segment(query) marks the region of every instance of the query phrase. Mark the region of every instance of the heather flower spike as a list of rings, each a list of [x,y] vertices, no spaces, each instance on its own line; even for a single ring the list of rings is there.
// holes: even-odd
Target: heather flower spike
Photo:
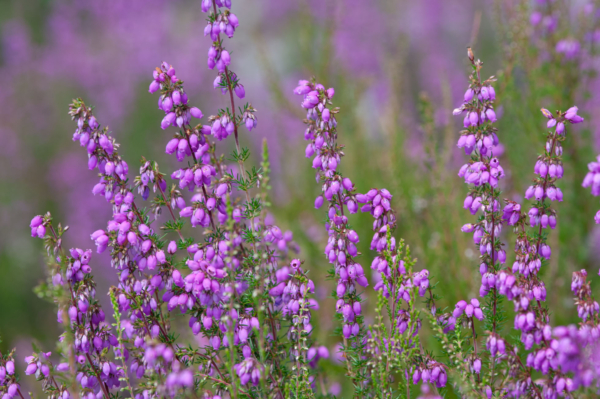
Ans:
[[[337,142],[337,116],[341,110],[333,107],[334,90],[312,81],[301,80],[294,90],[295,94],[304,96],[301,107],[307,110],[305,138],[308,142],[305,152],[306,157],[313,158],[312,167],[316,170],[317,182],[321,183],[322,194],[315,199],[315,208],[320,209],[326,200],[328,204],[326,228],[329,238],[323,254],[333,267],[333,273],[337,279],[336,296],[336,310],[341,323],[340,333],[346,358],[359,357],[369,359],[366,369],[373,373],[379,364],[374,359],[383,353],[387,353],[389,366],[392,354],[408,347],[412,354],[416,349],[421,322],[413,308],[417,296],[424,296],[429,287],[429,274],[427,270],[412,272],[414,262],[402,241],[398,247],[391,233],[396,224],[396,216],[391,206],[392,194],[386,189],[371,189],[364,194],[359,193],[350,179],[342,175],[338,168],[344,154]],[[367,287],[369,283],[362,265],[355,260],[359,254],[355,245],[360,240],[357,232],[351,228],[349,216],[359,211],[372,214],[374,234],[370,246],[377,254],[371,265],[375,283],[374,289],[380,292],[380,306],[389,309],[388,317],[393,326],[391,331],[384,331],[383,323],[376,328],[365,329],[362,308],[361,287]],[[361,380],[363,369],[354,369],[348,361],[347,368],[357,390],[369,383],[376,387],[376,381]],[[440,373],[436,362],[432,359],[429,366],[439,373],[430,381],[440,387],[445,386],[447,378],[445,372]],[[394,337],[394,343],[386,342],[390,334]],[[387,386],[385,379],[381,383]]]
[[[481,210],[484,218],[479,223],[463,226],[463,231],[473,233],[474,243],[479,247],[481,280],[480,295],[485,298],[491,291],[491,300],[494,304],[497,300],[496,281],[498,272],[502,269],[506,256],[501,243],[498,239],[502,230],[503,221],[500,212],[498,183],[505,175],[499,159],[494,154],[499,143],[497,131],[493,124],[497,120],[493,110],[496,96],[493,84],[495,78],[491,77],[484,81],[480,79],[483,63],[479,60],[475,61],[473,53],[469,48],[469,58],[474,68],[470,78],[470,85],[464,97],[464,103],[453,113],[458,114],[465,113],[464,126],[457,144],[459,148],[464,148],[465,153],[470,156],[470,161],[462,166],[458,174],[469,186],[469,191],[464,203],[464,208],[474,215]],[[495,331],[498,317],[492,313],[492,330]],[[496,306],[492,305],[494,312]]]

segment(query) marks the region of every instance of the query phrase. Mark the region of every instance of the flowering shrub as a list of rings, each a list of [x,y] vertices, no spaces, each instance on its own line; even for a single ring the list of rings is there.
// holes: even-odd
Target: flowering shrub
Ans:
[[[435,305],[447,287],[438,286],[412,256],[408,244],[392,235],[400,216],[391,208],[392,193],[383,187],[359,193],[351,179],[342,174],[343,147],[338,141],[339,108],[333,106],[336,91],[312,80],[301,80],[293,92],[302,97],[301,107],[306,110],[305,156],[311,158],[322,193],[314,201],[316,210],[326,206],[324,256],[331,265],[330,276],[335,282],[336,337],[341,341],[334,354],[313,338],[312,314],[320,309],[314,297],[316,287],[289,231],[283,233],[268,212],[270,160],[265,142],[260,167],[249,165],[250,151],[240,145],[239,136],[257,127],[256,111],[250,103],[238,104],[247,95],[239,78],[230,68],[232,61],[222,35],[232,38],[240,23],[227,0],[202,0],[202,10],[208,14],[205,36],[211,36],[207,67],[218,70],[213,86],[226,96],[227,107],[204,119],[203,111],[191,104],[174,67],[164,62],[153,71],[149,92],[159,94],[157,107],[165,113],[160,128],[175,131],[164,149],[183,165],[167,178],[156,162],[142,158],[138,175],[130,180],[128,163],[119,155],[119,144],[94,116],[93,108],[76,98],[68,110],[77,127],[72,139],[87,151],[89,170],[97,170],[101,180],[90,191],[105,198],[113,213],[105,228],[90,233],[98,254],[108,251],[119,282],[109,290],[112,309],[101,309],[94,282],[92,249],[68,248],[63,242],[67,228],[54,221],[50,213],[35,216],[30,222],[31,236],[42,239],[48,254],[49,281],[39,291],[58,305],[57,320],[65,329],[59,340],[60,363],[54,362],[50,352],[38,351],[21,359],[13,352],[0,355],[0,388],[4,399],[24,398],[15,364],[37,378],[48,396],[56,399],[128,397],[139,399],[182,396],[209,398],[284,398],[333,397],[340,394],[326,384],[321,359],[340,358],[355,397],[439,397],[449,395],[472,398],[529,397],[535,398],[594,397],[600,388],[600,307],[592,296],[586,270],[573,273],[571,287],[581,323],[562,327],[551,324],[545,285],[539,274],[552,257],[549,236],[558,223],[558,203],[564,199],[558,182],[563,176],[563,144],[568,145],[568,126],[582,122],[577,106],[553,113],[543,108],[548,139],[534,166],[535,178],[523,197],[532,201],[526,214],[525,203],[501,199],[500,180],[506,176],[498,158],[501,134],[497,128],[495,78],[482,79],[482,62],[468,49],[472,71],[463,103],[452,113],[465,116],[457,143],[469,158],[457,173],[469,187],[463,206],[476,218],[461,228],[471,234],[479,252],[480,298],[464,298],[447,312]],[[368,279],[357,248],[362,231],[356,231],[351,222],[359,211],[373,216],[371,249],[375,254]],[[600,162],[591,162],[583,186],[600,196]],[[375,290],[374,323],[364,317],[364,291]],[[432,330],[440,345],[429,349],[420,336],[424,327]],[[220,151],[220,141],[234,141],[236,147],[227,159]],[[507,243],[514,239],[514,264],[507,268]],[[569,58],[577,50],[565,42],[556,45]],[[504,311],[503,301],[513,301],[514,315]],[[177,324],[176,314],[184,315],[189,328]],[[192,345],[185,336],[196,335],[201,345]],[[163,225],[156,221],[163,212],[170,218]],[[193,229],[197,234],[185,236],[187,220]],[[511,334],[510,317],[520,334]],[[503,231],[502,226],[512,226],[512,234]]]

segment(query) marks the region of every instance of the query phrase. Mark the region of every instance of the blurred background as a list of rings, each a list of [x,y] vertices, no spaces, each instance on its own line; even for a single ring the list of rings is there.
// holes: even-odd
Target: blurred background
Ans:
[[[454,118],[451,110],[461,104],[470,69],[465,50],[469,44],[484,63],[483,78],[496,75],[497,111],[502,164],[507,175],[502,184],[504,198],[520,201],[533,176],[533,166],[545,143],[545,120],[539,111],[542,106],[554,111],[578,105],[587,122],[569,129],[565,148],[565,177],[560,183],[565,201],[556,205],[560,224],[549,236],[554,258],[543,272],[554,324],[577,321],[569,288],[572,270],[588,269],[597,297],[599,288],[600,231],[592,220],[600,205],[580,184],[600,145],[600,85],[596,45],[600,38],[600,7],[589,1],[451,0],[253,0],[233,0],[233,11],[241,22],[234,39],[225,41],[232,54],[232,68],[246,87],[246,98],[258,111],[258,128],[250,133],[243,129],[242,141],[253,150],[253,164],[258,164],[262,139],[268,140],[272,166],[272,213],[280,227],[292,231],[316,285],[321,304],[314,338],[332,349],[338,340],[332,336],[334,301],[328,297],[334,285],[324,277],[329,266],[322,254],[327,234],[321,224],[325,211],[312,207],[319,190],[310,161],[304,158],[303,113],[292,91],[298,80],[314,76],[327,87],[336,87],[335,105],[340,107],[339,142],[346,146],[341,171],[352,179],[361,193],[373,187],[390,189],[399,221],[395,236],[404,239],[418,259],[417,269],[427,268],[438,285],[441,307],[455,305],[456,300],[478,296],[480,276],[475,245],[459,228],[475,219],[461,206],[468,188],[456,173],[467,157],[455,147],[463,118]],[[65,238],[65,247],[94,248],[88,234],[105,226],[111,210],[104,200],[90,193],[98,177],[86,168],[86,153],[70,139],[75,128],[67,114],[71,98],[80,97],[93,106],[100,124],[109,126],[134,174],[141,156],[158,161],[166,174],[177,168],[177,161],[163,152],[170,135],[160,129],[161,112],[147,89],[153,68],[163,61],[174,65],[192,101],[208,116],[227,105],[226,99],[211,87],[215,75],[205,64],[210,40],[202,35],[206,20],[198,0],[130,0],[126,1],[2,0],[0,4],[0,345],[1,352],[17,347],[20,359],[30,354],[33,339],[45,350],[52,350],[60,332],[55,307],[34,294],[33,288],[46,278],[42,242],[30,237],[28,224],[32,216],[51,211],[55,220],[71,227]],[[105,255],[93,255],[93,270],[101,298],[116,277]],[[362,264],[370,265],[371,216],[355,215],[351,221],[361,236]],[[514,235],[506,228],[502,236],[512,266]],[[328,363],[332,383],[342,378],[334,361]],[[366,289],[366,296],[374,298],[372,287]]]

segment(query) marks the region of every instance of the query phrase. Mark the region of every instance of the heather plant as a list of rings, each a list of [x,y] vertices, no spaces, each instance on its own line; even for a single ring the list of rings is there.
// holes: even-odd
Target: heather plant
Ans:
[[[281,231],[269,207],[271,165],[267,141],[263,145],[260,165],[253,165],[250,151],[239,138],[257,128],[257,110],[243,101],[247,94],[225,44],[241,26],[229,0],[203,0],[200,7],[207,15],[204,35],[210,37],[207,65],[217,73],[212,86],[224,95],[226,105],[207,116],[190,101],[175,67],[164,61],[153,70],[148,92],[158,96],[161,129],[171,134],[164,149],[181,167],[163,174],[157,162],[143,157],[133,177],[110,130],[96,119],[94,108],[75,98],[68,111],[76,125],[73,141],[86,150],[89,168],[100,178],[90,191],[105,200],[112,215],[105,228],[89,230],[97,253],[109,254],[110,264],[99,266],[91,249],[70,248],[68,230],[48,212],[30,220],[31,236],[42,239],[47,255],[47,281],[35,289],[38,295],[57,305],[57,320],[64,330],[57,345],[58,357],[37,347],[29,357],[12,351],[0,354],[0,390],[4,399],[25,398],[19,374],[34,375],[46,395],[55,399],[129,397],[139,399],[166,397],[223,398],[300,398],[340,396],[321,359],[337,358],[347,380],[345,397],[409,398],[414,397],[517,398],[596,397],[600,389],[599,305],[593,297],[585,268],[572,274],[571,289],[580,322],[565,326],[553,323],[543,274],[552,259],[551,231],[557,227],[563,196],[560,179],[565,177],[563,147],[570,145],[570,126],[584,121],[576,106],[555,113],[543,108],[546,141],[534,165],[535,176],[522,201],[502,198],[503,179],[510,173],[499,164],[501,155],[512,150],[497,124],[496,77],[482,75],[483,63],[468,49],[471,72],[462,103],[452,113],[464,116],[463,128],[455,138],[469,159],[451,179],[468,184],[464,206],[474,218],[461,229],[472,234],[479,261],[462,260],[480,273],[479,297],[464,297],[444,308],[452,290],[413,257],[408,241],[396,236],[404,214],[391,208],[394,195],[387,188],[371,188],[361,192],[345,170],[345,147],[338,141],[345,109],[334,106],[336,92],[313,79],[300,81],[293,93],[302,96],[301,107],[306,113],[305,156],[311,159],[320,193],[314,201],[328,236],[322,243],[322,259],[332,265],[327,275],[334,283],[335,327],[331,333],[338,344],[332,352],[314,336],[315,314],[322,311],[315,295],[320,282],[310,279],[318,266],[302,261],[291,231]],[[94,276],[99,267],[113,268],[117,283],[108,290],[111,308],[102,307]],[[371,272],[360,264],[366,257],[358,250],[361,240],[360,212],[369,217]],[[582,184],[600,195],[600,165],[593,161]],[[578,46],[560,42],[555,49],[570,61],[577,54]],[[422,113],[428,115],[428,100],[423,98]],[[459,224],[449,227],[452,234],[459,234]],[[552,33],[552,14],[545,28]]]

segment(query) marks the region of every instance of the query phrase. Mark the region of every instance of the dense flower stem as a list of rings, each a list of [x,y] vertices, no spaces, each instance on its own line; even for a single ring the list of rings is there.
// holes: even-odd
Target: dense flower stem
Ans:
[[[463,122],[464,128],[458,141],[458,148],[464,148],[466,154],[471,156],[470,161],[461,168],[458,175],[464,178],[466,183],[470,185],[469,193],[464,202],[464,207],[474,215],[481,210],[484,216],[475,224],[465,224],[461,231],[474,233],[473,239],[480,252],[480,270],[481,278],[480,297],[487,297],[485,317],[476,298],[469,305],[464,301],[459,302],[452,316],[457,319],[465,309],[472,325],[474,358],[471,368],[477,375],[477,385],[480,381],[481,361],[478,356],[475,329],[473,315],[474,307],[478,309],[477,319],[481,320],[485,319],[485,330],[489,331],[487,348],[490,352],[490,362],[491,382],[489,396],[498,388],[494,385],[496,344],[499,339],[503,349],[504,341],[497,336],[498,324],[503,318],[499,313],[498,280],[506,260],[506,254],[499,239],[503,221],[498,212],[500,207],[498,200],[500,192],[497,188],[500,179],[504,177],[504,172],[495,153],[498,145],[497,128],[493,126],[497,119],[494,108],[496,97],[492,83],[496,80],[493,76],[482,82],[481,77],[482,61],[476,58],[469,47],[467,53],[472,68],[469,87],[465,93],[463,104],[452,112],[455,116],[467,112]],[[453,329],[453,320],[448,329]]]
[[[539,253],[540,251],[540,247],[542,240],[542,231],[543,225],[541,222],[539,225],[538,234],[538,238],[536,246],[536,252]],[[557,135],[555,134],[552,139],[550,154],[554,154],[557,141]],[[547,189],[547,185],[551,174],[547,174],[544,179],[543,185],[542,188],[545,193]],[[541,202],[542,206],[542,209],[545,209],[544,204],[545,206],[545,200],[546,198],[544,197]],[[540,311],[541,309],[541,304],[540,306]],[[538,303],[539,305],[539,300]]]
[[[234,123],[234,131],[236,147],[238,153],[240,153],[240,149],[238,136],[237,123],[235,115],[235,107],[233,95],[233,88],[230,80],[229,71],[227,66],[225,66],[225,74],[227,82],[228,90],[230,97],[231,106]],[[215,0],[211,0],[212,2],[215,17],[217,14],[217,8]],[[220,47],[223,44],[219,34],[218,39],[218,43]],[[244,165],[240,164],[240,169],[243,170],[243,166]]]
[[[229,70],[225,65],[225,73],[230,100],[233,119],[234,134],[237,154],[241,154],[241,149],[239,144],[238,133],[238,122],[236,119],[236,115],[235,104],[233,94],[233,86],[231,82]],[[244,163],[241,159],[238,158],[238,163],[242,177],[246,177],[246,173]],[[215,0],[212,0],[212,3],[215,16],[217,15],[217,8]],[[247,190],[244,190],[246,198],[247,203],[250,203],[250,196]],[[253,217],[250,220],[252,231],[256,231]],[[223,45],[219,33],[218,42],[219,46]]]
[[[494,213],[493,209],[495,200],[494,196],[495,192],[495,188],[490,185],[490,191],[489,195],[490,199],[490,206],[492,210],[491,215],[490,213],[492,227],[491,232],[491,242],[492,244],[490,256],[491,258],[491,267],[495,270],[495,227]],[[492,311],[492,332],[496,334],[496,323],[497,301],[496,288],[492,288],[491,290],[493,306]],[[477,65],[477,74],[478,84],[481,85],[480,66],[481,65]],[[480,152],[479,154],[480,162],[485,163],[484,155]],[[478,126],[481,125],[481,120],[478,121]],[[475,354],[477,352],[475,346]],[[475,342],[475,335],[474,340]]]
[[[495,190],[493,186],[489,184],[489,194],[490,202],[489,206],[491,210],[490,215],[492,227],[491,232],[491,243],[492,243],[490,256],[491,258],[491,266],[492,270],[495,270],[495,228],[494,211],[495,197],[494,199]],[[497,309],[497,296],[496,289],[495,287],[490,290],[492,295],[492,332],[496,334],[496,327],[497,321],[496,317]],[[473,65],[475,65],[477,69],[477,82],[480,87],[481,85],[481,63],[475,63],[473,58],[469,57]],[[486,163],[483,153],[480,150],[479,155],[480,162]],[[478,127],[482,123],[481,119],[478,119]],[[472,54],[470,47],[468,52]],[[479,97],[477,102],[480,103]]]

